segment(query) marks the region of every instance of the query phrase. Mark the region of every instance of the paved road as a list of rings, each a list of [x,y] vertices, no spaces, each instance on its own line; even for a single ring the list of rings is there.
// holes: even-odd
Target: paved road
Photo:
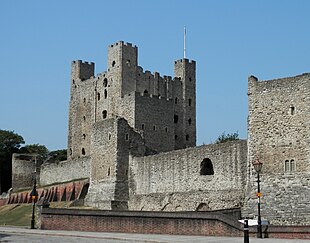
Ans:
[[[58,231],[34,230],[22,228],[4,227],[0,227],[0,243],[8,242],[37,243],[60,243],[78,242],[93,243],[101,242],[114,243],[128,242],[137,243],[147,242],[150,243],[183,243],[187,242],[204,243],[242,243],[244,238],[230,237],[215,237],[193,236],[162,235],[144,234],[109,233],[95,232]],[[261,239],[251,238],[249,243],[310,243],[310,240],[297,240],[275,239]]]

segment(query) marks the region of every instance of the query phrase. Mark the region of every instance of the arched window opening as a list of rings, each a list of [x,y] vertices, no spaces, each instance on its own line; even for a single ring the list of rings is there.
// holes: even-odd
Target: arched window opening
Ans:
[[[85,154],[85,150],[86,149],[82,148],[82,155],[85,155],[86,153]]]
[[[178,102],[178,98],[176,96],[175,100],[175,104],[179,103]]]
[[[168,128],[166,126],[165,131],[167,134],[168,132]]]
[[[190,107],[192,104],[192,99],[188,99],[188,103]]]
[[[213,165],[210,159],[208,158],[204,158],[200,165],[200,175],[214,175]]]
[[[295,165],[295,161],[293,160],[294,159],[290,160],[290,168],[291,172],[294,172],[296,169]]]
[[[187,133],[186,137],[186,141],[190,140],[189,139],[189,135]]]
[[[144,94],[148,94],[148,90],[144,90]]]
[[[111,140],[111,134],[109,132],[108,136],[108,140]]]
[[[107,78],[104,78],[103,82],[103,86],[106,87],[107,87],[108,82]]]
[[[284,167],[286,168],[284,168],[285,172],[289,172],[290,170],[289,166],[290,168],[289,160],[285,160],[285,162]]]
[[[98,91],[97,96],[98,102],[100,99],[100,93]]]
[[[86,98],[85,99],[84,97],[83,102],[86,103]]]
[[[188,121],[188,125],[191,125],[191,118],[189,118]]]
[[[112,67],[114,67],[116,63],[114,60],[112,63]]]
[[[107,110],[104,110],[102,113],[103,119],[107,118]]]
[[[285,160],[284,165],[284,171],[287,173],[291,172],[295,172],[296,170],[296,164],[294,159],[290,159],[292,160]]]
[[[125,140],[128,141],[129,139],[129,134],[125,134]]]
[[[86,121],[86,116],[83,116],[83,120]]]
[[[86,134],[83,134],[83,138],[85,141],[86,138]]]
[[[145,128],[145,124],[142,124],[141,127],[143,131]]]
[[[175,140],[179,139],[178,138],[177,134],[176,136],[175,134]]]
[[[107,96],[107,90],[105,88],[104,93],[104,97],[106,100]]]

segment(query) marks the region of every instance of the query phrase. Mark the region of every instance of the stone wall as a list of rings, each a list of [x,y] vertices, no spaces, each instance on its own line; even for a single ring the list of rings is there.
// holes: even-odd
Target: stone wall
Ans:
[[[57,163],[44,163],[41,167],[40,177],[41,177],[40,181],[40,185],[47,185],[57,183],[65,182],[77,179],[85,178],[89,178],[90,176],[90,156],[86,156],[81,158],[73,160],[64,161]]]
[[[246,141],[235,141],[221,144],[207,145],[148,156],[142,157],[131,157],[130,164],[130,195],[129,210],[172,211],[186,211],[209,210],[238,207],[243,202],[243,190],[245,183],[245,176],[247,156],[247,145]],[[209,175],[203,171],[204,161],[212,164],[214,174],[210,173]]]
[[[140,134],[130,127],[125,119],[121,118],[111,118],[97,123],[93,125],[91,160],[91,182],[88,194],[86,198],[86,204],[92,206],[103,209],[112,209],[116,210],[121,209],[127,209],[129,196],[128,195],[128,171],[129,151],[135,155],[138,156],[144,155],[146,151],[143,139]]]
[[[273,225],[310,225],[310,173],[307,174],[303,173],[289,174],[271,174],[263,173],[260,178],[261,180],[261,190],[263,194],[261,201],[261,212],[262,218],[266,219]],[[257,183],[255,177],[252,177],[250,182],[248,184],[248,190],[246,194],[246,201],[242,213],[243,217],[254,218],[257,216],[257,199],[256,195],[257,187]]]
[[[12,186],[13,190],[30,187],[33,185],[33,180],[35,173],[34,174],[35,169],[37,173],[36,174],[37,183],[40,183],[40,164],[43,162],[38,157],[36,169],[35,165],[34,155],[30,154],[13,154],[12,159]]]
[[[254,76],[249,77],[249,87],[248,91],[249,101],[248,148],[249,152],[247,178],[248,184],[245,192],[247,196],[243,213],[244,217],[257,215],[255,192],[257,185],[255,181],[256,174],[253,169],[252,163],[256,157],[263,163],[261,175],[263,197],[262,198],[262,215],[268,219],[272,224],[293,225],[299,225],[310,224],[310,196],[309,183],[310,165],[309,161],[310,157],[309,145],[310,139],[309,133],[310,129],[309,119],[310,117],[310,74],[303,74],[298,76],[265,81],[260,81]]]

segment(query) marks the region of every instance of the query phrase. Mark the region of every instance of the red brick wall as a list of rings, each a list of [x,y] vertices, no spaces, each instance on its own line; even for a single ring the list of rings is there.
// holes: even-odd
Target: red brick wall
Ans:
[[[47,208],[42,210],[41,229],[60,230],[91,231],[102,232],[144,233],[165,234],[195,235],[216,236],[243,236],[243,226],[237,220],[218,212],[158,212],[124,211],[110,211],[88,210],[60,209],[55,209]],[[267,234],[263,233],[265,237],[276,238],[297,238],[310,239],[310,226],[269,226]],[[250,227],[250,237],[256,237],[256,227]]]
[[[69,230],[86,231],[109,232],[143,233],[166,234],[199,235],[206,235],[215,236],[219,235],[224,236],[240,236],[243,234],[241,225],[235,219],[234,223],[227,220],[225,216],[217,214],[197,212],[181,213],[144,212],[123,212],[75,210],[61,209],[44,209],[42,213],[41,225],[41,229]]]

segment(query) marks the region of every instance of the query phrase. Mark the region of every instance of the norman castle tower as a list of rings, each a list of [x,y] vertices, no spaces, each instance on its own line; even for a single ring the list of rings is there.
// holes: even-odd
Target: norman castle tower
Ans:
[[[131,127],[139,131],[145,141],[145,145],[154,152],[160,152],[196,146],[196,67],[195,62],[187,59],[182,59],[175,62],[174,72],[175,78],[168,76],[161,77],[156,71],[153,75],[150,71],[144,71],[138,64],[138,47],[121,41],[109,46],[108,51],[108,64],[107,71],[94,76],[94,64],[80,61],[73,61],[71,69],[71,93],[69,119],[68,150],[68,158],[73,159],[90,154],[90,135],[93,124],[110,118],[123,117]]]
[[[71,93],[69,119],[68,150],[68,161],[91,156],[91,178],[96,181],[110,180],[104,184],[109,186],[110,196],[109,200],[116,200],[115,193],[116,188],[114,179],[122,184],[119,188],[128,188],[120,181],[128,179],[128,155],[134,151],[133,147],[138,147],[140,156],[196,146],[196,63],[187,59],[182,59],[175,62],[174,69],[174,78],[167,76],[162,77],[156,72],[144,71],[138,64],[138,48],[129,43],[121,41],[109,46],[108,51],[108,64],[107,71],[94,76],[94,64],[80,61],[73,61],[71,69]],[[118,121],[127,128],[123,130],[117,125]],[[122,192],[120,201],[129,200],[123,198],[127,193]],[[139,140],[138,145],[133,145]],[[121,117],[125,121],[120,121]],[[123,144],[121,139],[125,140]],[[90,195],[92,190],[91,186]]]

